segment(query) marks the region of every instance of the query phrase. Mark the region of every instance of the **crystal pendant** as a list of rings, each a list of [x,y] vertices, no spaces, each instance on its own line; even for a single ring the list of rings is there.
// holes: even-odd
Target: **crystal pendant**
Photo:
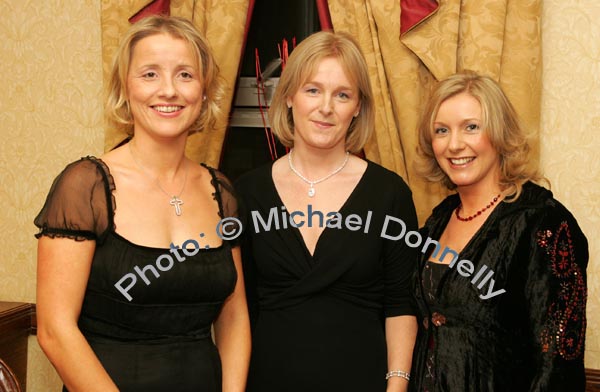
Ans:
[[[314,198],[315,193],[315,189],[313,187],[311,183],[311,186],[308,191],[308,196],[312,198],[313,196]]]

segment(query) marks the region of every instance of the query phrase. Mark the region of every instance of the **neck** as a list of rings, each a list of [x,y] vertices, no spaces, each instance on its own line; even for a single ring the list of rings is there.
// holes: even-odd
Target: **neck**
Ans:
[[[494,187],[489,187],[485,188],[481,187],[478,189],[458,189],[458,191],[462,206],[462,210],[461,215],[470,216],[488,205],[496,196],[501,195],[501,190],[499,186]]]
[[[346,152],[343,148],[337,147],[334,149],[316,149],[298,148],[294,147],[290,152],[294,167],[308,179],[313,180],[324,177],[340,167],[346,158]]]
[[[149,137],[145,137],[140,135],[132,138],[129,143],[135,160],[147,171],[157,178],[162,178],[168,180],[173,180],[183,167],[185,162],[185,147],[187,138],[182,138],[166,140],[156,140]]]

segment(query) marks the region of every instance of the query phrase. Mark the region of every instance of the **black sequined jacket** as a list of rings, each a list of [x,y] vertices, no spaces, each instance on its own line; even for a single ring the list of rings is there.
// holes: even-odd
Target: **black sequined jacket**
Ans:
[[[511,203],[500,203],[440,280],[435,301],[430,307],[425,300],[421,276],[427,256],[423,254],[415,281],[415,294],[418,311],[419,332],[414,352],[410,389],[419,392],[426,390],[423,380],[428,371],[434,378],[433,391],[584,391],[585,380],[583,363],[585,340],[586,269],[588,258],[588,244],[574,217],[565,207],[553,198],[551,192],[532,183],[526,183],[518,200]],[[451,195],[437,206],[421,231],[424,244],[426,238],[439,239],[451,215],[459,203],[458,195]],[[427,355],[433,355],[432,366],[427,366]],[[471,260],[473,269],[467,263],[460,260]],[[493,290],[487,293],[493,280]]]

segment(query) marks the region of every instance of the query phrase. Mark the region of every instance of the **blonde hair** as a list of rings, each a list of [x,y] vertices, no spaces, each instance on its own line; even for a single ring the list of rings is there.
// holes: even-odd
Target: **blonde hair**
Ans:
[[[346,135],[346,150],[353,152],[359,152],[364,146],[371,134],[374,124],[374,114],[373,95],[369,78],[366,62],[356,42],[349,34],[341,32],[336,33],[325,31],[321,31],[313,34],[301,42],[291,53],[273,97],[269,111],[269,119],[272,130],[284,146],[293,148],[294,130],[294,124],[291,110],[287,105],[287,99],[292,97],[308,79],[314,75],[321,61],[327,58],[334,58],[339,61],[346,75],[357,87],[359,95],[360,110],[357,116],[352,120]]]
[[[219,75],[219,71],[208,44],[191,22],[183,18],[164,16],[160,15],[144,18],[131,26],[122,39],[114,59],[106,91],[105,108],[105,115],[110,125],[131,135],[133,131],[134,120],[129,105],[127,94],[127,78],[135,45],[144,38],[159,34],[167,34],[174,38],[183,40],[188,43],[198,63],[198,68],[202,77],[202,83],[203,93],[205,97],[199,117],[189,129],[190,134],[214,126],[217,119],[221,115],[220,102],[224,94],[224,87]]]
[[[498,153],[500,158],[500,187],[506,195],[510,196],[506,201],[515,201],[521,193],[523,184],[528,181],[540,181],[545,180],[540,173],[539,163],[531,158],[531,150],[527,136],[522,128],[516,112],[501,88],[494,80],[487,76],[480,75],[472,71],[464,71],[451,76],[436,85],[424,110],[419,126],[419,145],[418,149],[420,161],[416,168],[418,172],[431,182],[441,182],[449,189],[456,189],[455,185],[440,167],[434,155],[432,147],[432,135],[434,131],[434,122],[441,104],[448,99],[462,93],[467,93],[478,101],[481,106],[483,131],[489,138],[491,144]]]

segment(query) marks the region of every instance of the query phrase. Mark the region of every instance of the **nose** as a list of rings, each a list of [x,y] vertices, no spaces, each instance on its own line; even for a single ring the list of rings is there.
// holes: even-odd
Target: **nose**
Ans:
[[[168,77],[163,77],[161,81],[161,86],[160,92],[161,96],[166,97],[168,98],[173,97],[176,95],[176,90],[175,85],[172,79]]]
[[[326,94],[323,94],[321,100],[320,107],[320,111],[324,114],[328,114],[332,112],[333,110],[333,99],[330,95]]]
[[[448,147],[450,151],[459,151],[463,149],[464,147],[464,142],[462,133],[459,131],[450,131],[450,136],[449,143]]]

